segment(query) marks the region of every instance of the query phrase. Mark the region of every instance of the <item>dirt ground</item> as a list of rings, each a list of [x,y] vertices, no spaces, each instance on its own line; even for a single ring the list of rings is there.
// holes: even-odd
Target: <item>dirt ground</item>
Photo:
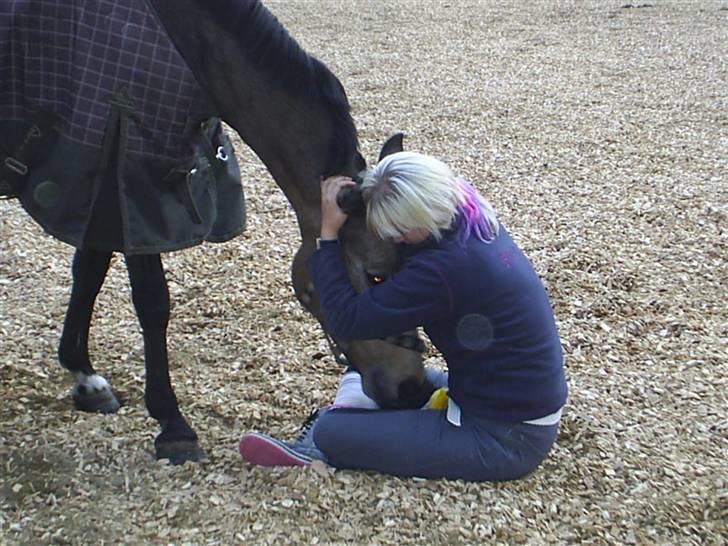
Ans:
[[[373,161],[384,138],[403,130],[407,148],[435,155],[451,163],[492,201],[500,218],[532,260],[551,294],[565,353],[570,395],[557,446],[542,467],[521,482],[489,484],[401,479],[366,472],[255,468],[242,462],[235,447],[242,432],[256,430],[292,437],[310,410],[332,400],[340,370],[328,354],[317,323],[298,306],[289,283],[289,266],[299,238],[292,211],[260,162],[237,140],[249,211],[248,232],[227,244],[200,246],[164,257],[173,303],[169,345],[177,396],[209,456],[207,462],[174,467],[153,460],[152,443],[158,429],[143,407],[143,344],[130,300],[123,259],[117,257],[97,305],[90,347],[95,363],[124,397],[124,407],[114,416],[74,412],[69,394],[71,379],[54,357],[70,288],[71,248],[45,235],[13,201],[0,205],[0,545],[442,544],[727,544],[728,348],[726,200],[728,183],[728,1],[635,2],[602,0],[545,2],[370,0],[272,0],[265,3],[309,52],[328,63],[347,89],[365,156]],[[433,351],[427,362],[443,364]]]

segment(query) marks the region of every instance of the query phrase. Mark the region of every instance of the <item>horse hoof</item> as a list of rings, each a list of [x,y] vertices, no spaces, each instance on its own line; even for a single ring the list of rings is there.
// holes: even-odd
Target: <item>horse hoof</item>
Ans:
[[[169,442],[159,443],[155,444],[156,459],[168,459],[172,465],[176,465],[183,464],[188,461],[197,462],[204,460],[206,456],[204,451],[200,448],[199,444],[195,441],[178,440]]]
[[[79,410],[88,412],[111,413],[115,413],[120,407],[120,403],[112,391],[111,387],[107,381],[101,376],[97,374],[90,376],[79,374],[77,381],[72,390],[72,395],[75,407]]]

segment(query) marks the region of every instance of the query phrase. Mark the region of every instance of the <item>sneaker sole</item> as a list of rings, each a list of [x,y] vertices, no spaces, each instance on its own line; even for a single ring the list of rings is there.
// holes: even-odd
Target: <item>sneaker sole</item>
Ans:
[[[240,454],[244,460],[252,464],[263,466],[307,466],[311,464],[311,459],[296,453],[278,441],[265,435],[256,433],[251,433],[243,436],[239,443],[239,450]]]

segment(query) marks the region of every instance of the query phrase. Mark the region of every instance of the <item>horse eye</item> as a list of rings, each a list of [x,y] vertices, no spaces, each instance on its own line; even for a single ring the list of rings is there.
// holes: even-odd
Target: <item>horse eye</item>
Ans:
[[[370,275],[372,274],[368,275],[370,283],[373,284],[378,284],[382,283],[385,279],[383,276],[379,275]]]

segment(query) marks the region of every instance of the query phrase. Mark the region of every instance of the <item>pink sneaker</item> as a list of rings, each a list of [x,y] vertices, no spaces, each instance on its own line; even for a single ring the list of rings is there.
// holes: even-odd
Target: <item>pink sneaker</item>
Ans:
[[[250,433],[243,435],[239,443],[239,452],[244,460],[252,464],[266,466],[306,466],[311,463],[312,458],[295,450],[287,444],[279,440],[267,435],[259,433]]]

